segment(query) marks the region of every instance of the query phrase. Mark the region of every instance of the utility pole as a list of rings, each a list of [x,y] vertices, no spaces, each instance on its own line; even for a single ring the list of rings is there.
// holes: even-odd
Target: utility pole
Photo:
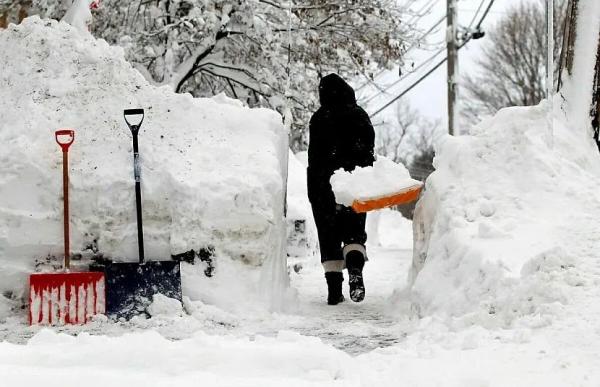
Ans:
[[[547,31],[547,56],[546,69],[547,81],[546,79],[547,87],[547,97],[550,102],[553,95],[554,89],[554,29],[554,0],[546,0],[546,9]]]
[[[446,36],[447,46],[447,62],[448,102],[448,128],[450,136],[456,133],[457,113],[458,81],[457,83],[458,71],[458,55],[457,32],[457,14],[456,0],[447,0],[447,32]]]
[[[554,121],[553,106],[554,84],[554,7],[554,0],[546,0],[546,15],[547,29],[546,33],[547,37],[546,44],[547,51],[546,72],[546,96],[548,103],[548,136],[547,138],[549,146],[553,147],[554,141]]]

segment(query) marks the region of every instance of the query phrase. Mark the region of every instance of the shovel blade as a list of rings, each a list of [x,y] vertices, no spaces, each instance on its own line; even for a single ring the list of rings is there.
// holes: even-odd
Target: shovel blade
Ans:
[[[176,261],[148,261],[142,264],[135,262],[115,262],[106,264],[102,267],[106,280],[106,315],[112,319],[129,319],[136,315],[143,314],[152,301],[153,295],[160,293],[168,297],[182,301],[180,263]]]
[[[420,194],[422,189],[422,184],[416,184],[398,192],[387,196],[360,200],[355,200],[352,205],[353,210],[358,213],[363,213],[403,204],[407,204],[418,200]]]
[[[75,272],[71,273],[38,273],[30,275],[29,284],[29,319],[30,325],[51,325],[84,324],[91,320],[93,316],[105,313],[105,279],[103,273],[93,272]]]

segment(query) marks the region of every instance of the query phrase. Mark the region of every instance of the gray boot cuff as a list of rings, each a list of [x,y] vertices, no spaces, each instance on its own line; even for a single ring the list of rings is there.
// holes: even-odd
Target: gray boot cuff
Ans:
[[[342,252],[345,260],[346,258],[348,253],[352,251],[359,251],[365,257],[365,261],[369,260],[367,258],[366,249],[364,245],[356,243],[352,243],[344,246]]]
[[[323,267],[325,272],[342,272],[345,267],[345,261],[341,260],[332,260],[330,261],[326,261],[322,262]]]

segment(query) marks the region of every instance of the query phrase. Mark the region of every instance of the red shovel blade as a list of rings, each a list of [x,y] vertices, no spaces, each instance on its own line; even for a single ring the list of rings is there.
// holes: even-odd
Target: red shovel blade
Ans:
[[[86,324],[94,315],[105,314],[105,283],[104,272],[74,272],[72,273],[39,273],[30,275],[29,300],[29,317],[30,325],[49,325]]]

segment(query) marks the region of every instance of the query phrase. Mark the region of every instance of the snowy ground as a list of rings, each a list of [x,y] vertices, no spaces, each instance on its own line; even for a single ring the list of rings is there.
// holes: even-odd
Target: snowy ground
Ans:
[[[592,213],[600,213],[599,207],[579,221],[587,222],[578,234],[581,242],[581,263],[572,272],[582,283],[573,287],[572,300],[566,305],[556,305],[561,313],[531,316],[527,326],[504,329],[486,329],[431,317],[417,320],[410,309],[398,303],[399,295],[391,297],[393,290],[406,281],[412,251],[385,246],[371,249],[371,260],[365,272],[368,296],[362,305],[349,302],[333,307],[325,305],[325,286],[320,266],[314,262],[306,265],[299,273],[291,273],[292,285],[298,292],[299,302],[295,310],[277,314],[254,311],[244,314],[242,308],[233,314],[209,305],[188,303],[188,314],[166,310],[165,314],[120,325],[99,321],[85,328],[67,328],[65,335],[54,330],[27,327],[24,321],[11,320],[0,328],[0,373],[9,385],[33,386],[43,382],[47,386],[72,385],[83,380],[90,386],[185,386],[189,385],[218,386],[329,386],[596,386],[600,381],[599,366],[600,330],[597,326],[600,316],[600,263],[592,257],[600,232]],[[381,233],[381,240],[391,240],[389,231]],[[385,216],[381,224],[399,224]]]
[[[327,343],[350,354],[364,353],[380,347],[386,347],[399,342],[406,336],[406,324],[388,312],[389,299],[395,286],[404,283],[411,258],[411,250],[377,248],[373,253],[373,260],[366,269],[368,299],[359,305],[348,301],[334,308],[326,304],[326,287],[321,267],[315,262],[309,263],[298,273],[291,273],[292,285],[298,292],[298,303],[285,313],[273,314],[258,310],[251,305],[244,309],[245,300],[239,300],[240,307],[233,313],[198,302],[187,302],[186,312],[166,308],[164,314],[149,319],[137,318],[130,322],[115,324],[100,320],[85,327],[65,327],[52,329],[69,334],[89,333],[95,335],[120,336],[132,331],[156,330],[166,337],[175,340],[190,338],[199,330],[211,334],[230,334],[241,337],[260,335],[272,337],[282,330],[290,330],[306,336],[317,336]],[[0,339],[21,345],[44,328],[27,326],[24,317],[8,319],[8,323],[0,325]],[[346,282],[346,296],[349,301]]]

